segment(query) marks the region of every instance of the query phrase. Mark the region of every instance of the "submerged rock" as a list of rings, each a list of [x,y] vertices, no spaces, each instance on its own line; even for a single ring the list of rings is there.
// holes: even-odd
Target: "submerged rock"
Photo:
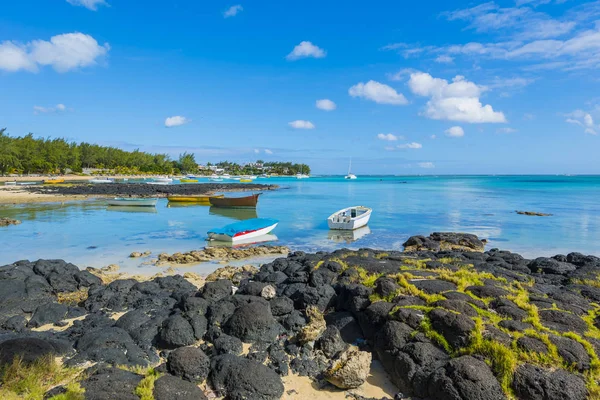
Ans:
[[[177,253],[170,255],[162,252],[158,257],[158,264],[167,263],[184,264],[204,262],[215,260],[229,261],[230,260],[239,260],[270,255],[288,254],[289,250],[286,246],[257,246],[242,249],[238,249],[222,247],[209,247],[202,250],[193,251],[185,253]],[[239,269],[232,269],[236,267],[226,267],[216,271],[207,278],[207,280],[218,279],[232,279],[239,271]],[[244,267],[241,267],[243,273]]]
[[[464,233],[442,232],[434,232],[429,237],[419,236],[412,236],[403,244],[405,252],[430,251],[443,251],[447,250],[456,251],[463,251],[484,252],[485,242],[479,239],[476,235]]]
[[[0,217],[0,227],[3,227],[11,225],[16,225],[21,224],[21,221],[19,220],[9,218],[5,217]]]
[[[519,210],[515,211],[517,214],[531,216],[552,216],[553,214],[537,212],[527,211],[517,211]]]

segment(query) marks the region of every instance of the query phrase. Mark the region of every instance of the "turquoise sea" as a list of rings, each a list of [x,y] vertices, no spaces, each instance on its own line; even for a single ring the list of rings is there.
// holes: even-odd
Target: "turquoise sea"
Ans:
[[[280,185],[280,190],[263,192],[256,213],[246,210],[221,210],[203,206],[169,207],[166,199],[160,199],[155,212],[135,212],[107,209],[105,200],[29,205],[0,205],[0,215],[22,220],[23,224],[0,229],[0,265],[23,259],[62,258],[83,267],[88,266],[100,267],[115,263],[121,264],[125,270],[139,272],[154,271],[157,267],[140,264],[145,260],[132,260],[127,258],[132,251],[183,252],[204,247],[207,230],[243,219],[257,216],[280,219],[280,223],[274,232],[278,239],[276,243],[286,245],[296,250],[312,251],[367,247],[383,249],[402,249],[402,244],[409,236],[437,231],[457,231],[473,233],[489,240],[488,248],[496,247],[518,252],[528,257],[545,256],[574,251],[600,256],[600,176],[360,176],[356,181],[348,181],[339,176],[323,176],[300,180],[293,178],[262,178],[254,182]],[[328,230],[326,219],[333,211],[352,205],[365,205],[374,209],[368,228],[345,236]],[[552,217],[537,217],[517,215],[515,209],[551,213]]]

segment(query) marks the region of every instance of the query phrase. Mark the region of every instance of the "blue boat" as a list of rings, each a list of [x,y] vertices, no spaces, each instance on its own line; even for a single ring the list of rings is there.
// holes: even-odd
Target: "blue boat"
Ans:
[[[227,225],[222,228],[213,229],[207,232],[209,240],[223,241],[228,242],[235,242],[244,241],[265,235],[272,231],[277,225],[279,221],[275,219],[265,218],[254,218]]]

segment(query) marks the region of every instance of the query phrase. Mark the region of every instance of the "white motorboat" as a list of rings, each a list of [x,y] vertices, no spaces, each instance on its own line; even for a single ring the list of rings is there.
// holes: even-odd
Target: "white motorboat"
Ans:
[[[153,185],[170,185],[171,183],[172,182],[167,182],[153,181],[149,181],[151,182],[146,182],[146,184]]]
[[[108,206],[124,206],[145,207],[155,207],[158,201],[158,198],[118,198],[118,197],[108,201]]]
[[[222,177],[224,179],[231,179],[231,175],[226,173],[227,174],[223,174]]]
[[[90,180],[87,182],[94,184],[112,183],[114,182],[113,180],[106,178],[105,179],[101,178],[95,178]]]
[[[345,177],[345,179],[350,180],[358,179],[357,178],[357,176],[351,173],[351,159],[349,165],[348,173]]]
[[[168,177],[158,177],[153,179],[155,180],[153,181],[158,182],[165,182],[169,183],[173,182],[173,179]]]
[[[5,182],[4,185],[7,186],[16,186],[17,184],[17,182],[15,181],[10,182],[9,180],[9,182]]]
[[[353,206],[338,211],[330,216],[327,221],[330,229],[339,230],[354,230],[367,225],[373,209],[362,206]]]

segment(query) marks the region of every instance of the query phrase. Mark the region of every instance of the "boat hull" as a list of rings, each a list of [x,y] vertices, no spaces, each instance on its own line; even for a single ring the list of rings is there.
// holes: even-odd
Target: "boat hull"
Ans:
[[[359,206],[357,207],[350,207],[339,211],[331,215],[327,220],[329,229],[336,230],[355,230],[365,226],[368,224],[371,214],[372,210],[365,207]],[[365,212],[355,217],[345,216],[347,217],[341,217],[340,214],[344,212],[348,212],[352,209],[365,209]]]
[[[125,206],[140,207],[155,207],[159,199],[149,198],[151,199],[125,198],[117,198],[108,201],[107,204],[110,206],[117,206],[121,207]]]
[[[179,180],[181,181],[179,182],[184,183],[196,183],[200,181],[197,179],[189,179],[183,178]]]
[[[201,203],[203,204],[210,205],[210,198],[224,198],[224,195],[219,195],[215,196],[171,196],[167,197],[168,201],[171,202],[197,203]]]
[[[63,179],[49,179],[51,180],[46,180],[42,183],[47,184],[58,184],[63,183],[66,181]]]
[[[209,240],[219,241],[220,242],[239,243],[243,242],[250,243],[253,239],[262,237],[262,236],[266,235],[276,228],[279,223],[276,223],[267,227],[234,236],[223,234],[219,234],[209,233]]]
[[[236,197],[211,198],[209,200],[211,205],[215,207],[238,208],[256,208],[257,204],[260,193],[251,196],[234,198]]]

